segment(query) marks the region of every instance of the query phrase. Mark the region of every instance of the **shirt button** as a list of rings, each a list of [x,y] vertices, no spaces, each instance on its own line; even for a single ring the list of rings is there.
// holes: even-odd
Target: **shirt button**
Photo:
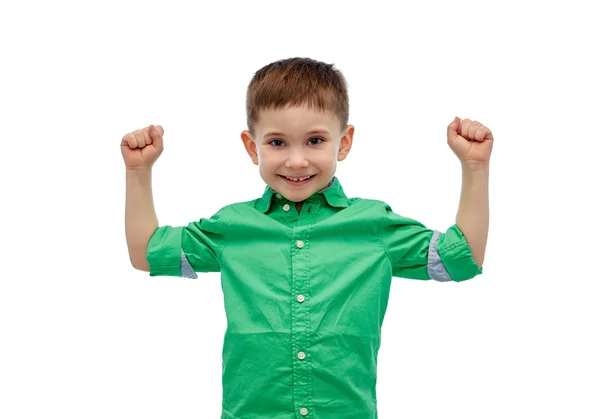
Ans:
[[[301,294],[297,296],[297,301],[301,303],[302,302],[305,300],[305,297]]]
[[[306,416],[308,413],[308,409],[304,407],[303,406],[300,410],[300,414],[304,416]]]
[[[282,197],[282,195],[278,193],[277,192],[276,197],[277,199],[281,199]]]
[[[290,210],[290,206],[289,204],[285,204],[283,207],[283,210],[287,212],[288,211]]]
[[[296,243],[297,247],[299,248],[303,248],[304,246],[304,242],[302,240],[298,240]]]
[[[306,356],[304,352],[300,351],[299,353],[298,351],[298,358],[302,360],[302,359],[306,358],[304,357]]]

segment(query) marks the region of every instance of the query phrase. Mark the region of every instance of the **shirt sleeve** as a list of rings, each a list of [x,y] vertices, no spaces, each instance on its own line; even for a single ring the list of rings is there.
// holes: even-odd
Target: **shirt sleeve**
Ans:
[[[150,238],[147,251],[147,258],[150,276],[173,276],[191,278],[197,278],[196,272],[220,272],[220,255],[222,247],[224,228],[227,224],[222,220],[220,211],[209,219],[202,218],[198,221],[191,222],[186,226],[159,226]]]
[[[473,259],[471,250],[466,240],[458,226],[454,224],[444,232],[429,229],[416,220],[404,217],[393,212],[389,205],[384,203],[384,211],[381,230],[382,240],[392,266],[392,276],[413,279],[445,281],[463,281],[474,277],[484,272]]]

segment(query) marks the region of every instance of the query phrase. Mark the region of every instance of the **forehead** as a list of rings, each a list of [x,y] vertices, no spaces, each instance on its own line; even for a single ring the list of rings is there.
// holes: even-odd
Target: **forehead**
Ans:
[[[276,131],[280,132],[285,131],[293,132],[300,131],[305,132],[318,129],[323,129],[331,132],[339,125],[339,121],[336,115],[331,112],[309,107],[305,106],[287,106],[284,108],[274,109],[272,108],[259,111],[256,127],[258,131]]]

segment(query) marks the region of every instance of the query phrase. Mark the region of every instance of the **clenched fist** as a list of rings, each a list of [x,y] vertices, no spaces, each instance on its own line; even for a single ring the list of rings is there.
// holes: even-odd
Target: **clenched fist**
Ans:
[[[150,169],[163,151],[163,139],[164,129],[159,125],[149,125],[151,126],[126,134],[123,138],[121,144],[121,149],[124,161],[127,169]]]
[[[468,119],[462,119],[457,117],[448,125],[447,132],[447,141],[449,146],[462,163],[467,164],[488,165],[490,160],[494,139],[491,130],[479,122]]]

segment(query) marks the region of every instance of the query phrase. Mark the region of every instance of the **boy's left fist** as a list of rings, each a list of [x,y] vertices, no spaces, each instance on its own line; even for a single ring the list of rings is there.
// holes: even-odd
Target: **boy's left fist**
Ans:
[[[447,140],[450,147],[462,163],[473,164],[489,164],[490,157],[493,145],[493,136],[490,130],[479,122],[466,119],[462,120],[457,117],[448,125],[447,132]]]

